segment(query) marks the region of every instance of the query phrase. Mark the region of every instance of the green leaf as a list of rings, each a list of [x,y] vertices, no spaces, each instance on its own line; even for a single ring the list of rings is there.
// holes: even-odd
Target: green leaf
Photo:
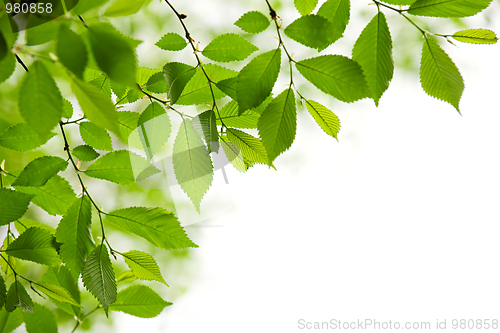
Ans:
[[[434,40],[426,37],[423,46],[420,70],[420,74],[421,84],[426,93],[433,97],[440,99],[451,104],[459,111],[459,104],[464,88],[463,79],[458,69],[451,59]]]
[[[335,41],[342,37],[350,18],[350,0],[327,0],[320,8],[317,13],[317,15],[321,16],[333,23],[334,27],[331,38],[334,42]]]
[[[339,119],[335,114],[325,107],[319,103],[312,100],[307,100],[306,105],[307,109],[312,116],[325,133],[333,137],[338,140],[337,135],[340,129],[340,123]]]
[[[178,104],[186,105],[199,104],[205,104],[213,101],[212,90],[214,94],[215,99],[217,100],[226,96],[226,94],[222,92],[216,87],[212,85],[212,89],[211,90],[206,77],[203,71],[200,68],[186,85],[177,103]],[[215,82],[221,81],[236,76],[238,72],[213,64],[204,64],[204,70],[212,81]]]
[[[68,119],[72,117],[73,113],[73,107],[70,101],[63,99],[63,113],[62,115],[63,117]]]
[[[115,2],[110,6],[108,7],[104,13],[105,16],[115,17],[124,16],[129,16],[134,14],[138,12],[142,7],[147,0],[121,0]]]
[[[448,18],[449,17],[456,17],[458,18],[472,16],[480,12],[488,7],[493,0],[416,0],[410,7],[408,11],[409,14],[421,16],[440,17]]]
[[[137,66],[137,61],[134,49],[129,40],[108,23],[95,23],[89,27],[89,39],[94,57],[99,67],[113,80],[124,85],[133,87],[137,83],[135,82]]]
[[[12,283],[7,294],[6,302],[5,307],[8,312],[13,312],[16,308],[20,308],[23,311],[34,312],[34,306],[32,301],[29,295],[26,291],[23,285],[18,281],[14,281],[16,282]]]
[[[108,309],[111,304],[115,302],[117,294],[117,290],[114,272],[107,248],[103,243],[94,249],[87,259],[84,266],[82,274],[82,280],[85,286],[101,304],[105,311],[106,315],[108,315]]]
[[[134,182],[137,176],[142,174],[143,177],[148,177],[159,172],[159,170],[146,160],[140,156],[132,152],[125,150],[117,150],[102,156],[91,165],[84,171],[86,175],[95,178],[107,180],[122,185],[128,185]]]
[[[80,291],[77,282],[73,277],[68,267],[62,265],[55,267],[49,267],[46,273],[42,276],[42,281],[63,288],[70,293],[71,298],[79,304],[80,302]],[[53,298],[51,298],[52,302],[72,316],[80,314],[81,310],[80,311],[81,305],[74,306],[64,302],[60,302]]]
[[[47,231],[53,235],[55,235],[56,231],[57,230],[48,225],[41,222],[25,218],[20,218],[14,222],[15,227],[19,234],[23,233],[25,231],[30,228],[34,227],[42,229]]]
[[[163,300],[158,294],[148,287],[143,285],[132,285],[120,291],[114,304],[110,306],[110,310],[119,311],[138,317],[145,318],[153,318],[160,314],[165,307],[172,304],[172,303]]]
[[[251,135],[236,129],[228,128],[227,131],[227,139],[232,143],[236,145],[240,148],[242,156],[245,166],[244,170],[256,163],[269,164],[269,159],[265,148],[263,144],[259,139],[252,136]]]
[[[29,151],[37,148],[41,146],[47,142],[47,140],[55,136],[55,133],[51,133],[43,140],[25,123],[18,123],[6,129],[0,136],[0,145],[2,146],[16,151],[23,152]]]
[[[370,92],[360,65],[354,61],[346,57],[338,55],[325,55],[300,61],[296,65],[299,72],[309,81],[319,89],[324,92],[331,95],[344,102],[352,102],[369,96]]]
[[[0,61],[0,83],[4,82],[6,80],[13,74],[16,67],[16,62],[15,58],[13,54],[7,54],[5,58],[1,60]]]
[[[87,50],[82,38],[65,25],[63,23],[60,28],[59,33],[56,52],[60,62],[82,80],[88,60]]]
[[[0,30],[0,61],[4,59],[8,53],[9,50],[8,49],[7,42],[4,37],[2,32]]]
[[[57,35],[59,26],[60,25],[53,21],[51,21],[40,25],[32,27],[26,30],[26,44],[30,46],[34,46],[44,44],[57,38]]]
[[[370,22],[361,33],[354,46],[352,52],[352,57],[362,68],[376,105],[378,106],[379,100],[382,95],[387,89],[393,77],[394,69],[394,64],[392,54],[392,41],[389,29],[384,14],[380,11]]]
[[[74,13],[80,15],[87,12],[88,11],[94,9],[103,5],[108,2],[110,1],[108,0],[87,0],[85,1],[79,1],[77,6],[74,9]]]
[[[388,4],[399,5],[410,5],[416,1],[417,0],[384,0],[384,2]]]
[[[333,23],[321,16],[315,15],[307,15],[301,17],[293,22],[285,28],[284,33],[290,38],[306,46],[318,49],[319,52],[330,45],[335,41],[336,31]]]
[[[60,286],[55,285],[47,282],[36,282],[36,288],[43,293],[53,299],[57,301],[70,304],[79,307],[81,307],[73,298],[67,290]]]
[[[22,217],[27,210],[31,199],[35,196],[26,194],[20,192],[5,188],[0,188],[0,211],[2,212],[0,215],[0,225],[4,225],[16,220]]]
[[[135,276],[140,279],[147,280],[153,280],[158,281],[168,286],[162,276],[159,268],[154,258],[150,255],[146,253],[139,251],[133,250],[125,253],[121,253],[125,261]]]
[[[239,108],[237,102],[233,100],[226,104],[219,112],[220,116],[217,120],[217,124],[221,126],[221,119],[227,127],[245,128],[257,128],[258,119],[260,118],[260,113],[256,112],[255,109],[248,110],[239,115]]]
[[[135,141],[140,142],[139,146],[143,148],[149,160],[151,160],[154,154],[160,151],[164,146],[171,134],[171,124],[170,119],[163,106],[153,101],[142,113],[137,123],[136,129],[133,133],[134,136],[129,144],[135,143]]]
[[[38,135],[42,141],[51,136],[51,130],[58,124],[61,119],[63,110],[62,101],[62,96],[55,82],[41,61],[36,61],[30,66],[30,71],[20,86],[19,91],[19,111],[26,122]]]
[[[175,62],[171,62],[166,64],[163,69],[164,76],[167,84],[168,92],[167,90],[168,96],[170,100],[170,104],[175,104],[177,100],[180,96],[184,88],[188,82],[193,76],[196,72],[196,68],[182,63]]]
[[[174,142],[172,159],[174,172],[177,180],[181,188],[189,197],[198,212],[200,211],[200,204],[203,197],[211,185],[213,178],[213,167],[211,159],[207,149],[198,133],[193,128],[190,120],[184,119],[180,127]]]
[[[76,78],[71,81],[71,87],[77,98],[80,106],[86,118],[102,127],[106,128],[116,133],[119,133],[119,127],[117,123],[117,116],[115,107],[109,98],[90,83],[85,82]]]
[[[260,118],[258,123],[259,135],[261,138],[270,162],[274,161],[276,157],[289,148],[294,140],[296,132],[296,125],[297,119],[295,97],[292,89],[287,89],[275,98],[267,107]]]
[[[12,257],[5,252],[9,245],[13,242],[13,238],[10,236],[5,237],[5,238],[1,248],[2,251],[4,251],[3,256],[5,257],[5,261],[3,258],[0,262],[1,267],[5,274],[6,279],[7,278],[14,274],[13,272],[16,268],[18,260],[16,258]]]
[[[217,126],[216,122],[215,113],[213,110],[208,110],[199,114],[191,120],[191,124],[193,128],[206,142],[209,153],[214,152],[218,152],[219,148],[219,144]]]
[[[184,230],[173,213],[167,211],[161,208],[130,207],[113,211],[106,215],[106,221],[119,228],[146,239],[154,245],[165,250],[181,249],[189,247],[198,247],[187,236]]]
[[[86,195],[82,195],[82,197],[75,201],[61,220],[57,228],[56,237],[57,242],[62,243],[60,250],[60,256],[76,278],[80,273],[84,266],[85,259],[95,247],[91,233],[91,203],[89,199]]]
[[[110,100],[112,96],[111,91],[111,87],[109,78],[104,74],[101,74],[89,82],[90,83],[100,91],[106,95]]]
[[[53,312],[50,309],[43,305],[36,303],[34,305],[34,311],[31,313],[24,313],[24,320],[27,333],[37,333],[41,332],[46,333],[57,333],[58,329],[56,319]]]
[[[17,309],[12,312],[8,312],[4,307],[0,311],[0,333],[9,333],[13,331],[23,323],[24,319],[23,320],[23,315],[20,309]]]
[[[118,122],[120,129],[120,134],[116,136],[123,142],[127,144],[130,134],[137,128],[137,124],[140,117],[140,114],[136,112],[126,111],[117,111],[118,118]]]
[[[240,112],[256,107],[259,105],[270,95],[279,74],[281,63],[281,50],[280,48],[267,52],[260,55],[251,60],[240,72],[238,76],[237,95],[237,100],[240,107]]]
[[[4,305],[6,300],[7,293],[7,290],[3,276],[0,273],[0,307],[1,309]]]
[[[295,6],[301,15],[307,15],[311,13],[314,9],[318,3],[318,0],[294,0],[294,2]]]
[[[146,84],[143,88],[154,93],[158,93],[158,94],[167,92],[167,87],[166,82],[164,76],[162,72],[160,72],[152,75],[149,79]]]
[[[46,184],[40,187],[16,187],[16,189],[24,193],[30,194],[35,196],[32,200],[33,203],[52,215],[61,215],[65,213],[76,198],[75,194],[71,186],[67,180],[58,175],[56,175],[49,179]]]
[[[54,236],[48,231],[38,228],[29,228],[11,243],[5,251],[11,256],[21,259],[31,261],[45,265],[52,265],[58,262],[58,255],[54,246],[55,240]]]
[[[32,161],[26,166],[12,185],[15,186],[42,186],[46,184],[48,180],[57,174],[58,172],[63,171],[67,168],[68,162],[60,157],[52,156],[42,156]]]
[[[498,40],[498,39],[493,31],[485,29],[470,29],[466,30],[462,30],[454,33],[452,36],[455,39],[462,42],[477,44],[495,44]]]
[[[80,145],[72,149],[72,155],[76,157],[79,160],[88,162],[94,160],[100,156],[100,154],[94,150],[95,149],[88,145]]]
[[[122,273],[117,279],[117,283],[125,283],[132,282],[137,280],[137,278],[130,270]]]
[[[97,149],[109,151],[113,150],[111,138],[107,131],[103,128],[98,126],[91,122],[81,122],[79,125],[80,135],[84,142],[93,147]]]
[[[263,31],[270,25],[270,21],[264,14],[258,11],[249,11],[237,20],[234,24],[244,31],[248,33],[259,33]]]
[[[183,49],[187,46],[187,42],[186,41],[183,37],[176,33],[171,32],[164,35],[159,41],[155,43],[156,46],[164,50],[171,51],[179,51]]]
[[[236,100],[237,100],[237,81],[238,83],[237,77],[233,77],[226,79],[216,82],[216,86],[223,92],[228,95],[231,99]]]
[[[217,37],[206,46],[203,51],[203,55],[212,60],[221,62],[238,61],[246,59],[250,54],[258,50],[258,48],[237,34],[231,33],[227,33]]]

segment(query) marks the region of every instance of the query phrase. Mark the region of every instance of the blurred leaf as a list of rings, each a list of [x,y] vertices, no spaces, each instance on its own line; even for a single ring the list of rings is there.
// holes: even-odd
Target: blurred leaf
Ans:
[[[493,31],[485,29],[470,29],[466,30],[462,30],[454,33],[452,36],[455,39],[462,42],[477,44],[495,44],[498,40],[498,39]]]
[[[116,17],[121,16],[128,16],[132,15],[136,13],[140,10],[147,0],[118,0],[120,1],[115,1],[112,5],[108,7],[104,13],[104,16]]]
[[[79,35],[78,35],[65,25],[61,25],[59,32],[57,46],[57,55],[61,63],[78,77],[82,79],[87,64],[88,58],[86,46]]]
[[[332,112],[321,104],[316,102],[312,100],[306,100],[306,106],[308,111],[313,117],[317,123],[323,130],[327,134],[337,139],[337,135],[340,129],[340,122],[337,116]]]
[[[98,126],[91,122],[80,122],[79,125],[80,135],[84,142],[90,146],[96,149],[109,151],[113,150],[111,138],[107,131],[103,128]]]
[[[332,44],[336,39],[334,38],[336,30],[333,23],[332,23],[322,16],[314,15],[307,15],[299,18],[286,27],[284,31],[287,36],[292,39],[306,46],[318,49],[319,52]]]
[[[0,83],[1,83],[8,79],[14,72],[16,64],[16,61],[14,55],[9,53],[1,60],[0,61]]]
[[[39,332],[48,333],[57,333],[58,329],[56,319],[53,312],[45,306],[34,302],[33,312],[28,312],[23,314],[24,318],[25,325],[27,333],[41,333]]]
[[[410,5],[416,1],[417,0],[384,0],[384,2],[388,4],[399,5]]]
[[[119,292],[115,303],[110,306],[110,310],[119,311],[138,317],[145,318],[153,318],[160,314],[165,307],[172,304],[172,303],[163,300],[158,294],[148,287],[143,285],[133,285],[124,289]]]
[[[246,13],[235,22],[235,25],[244,31],[250,33],[259,33],[265,30],[270,24],[269,19],[262,13],[258,11],[250,11]]]
[[[310,82],[322,91],[333,96],[342,101],[347,102],[352,102],[369,96],[370,92],[368,87],[362,70],[358,63],[346,57],[338,55],[326,55],[299,61],[296,65],[299,72]]]
[[[458,69],[451,59],[434,40],[426,37],[423,46],[420,72],[421,84],[426,93],[433,97],[440,99],[451,104],[460,112],[459,108],[459,104],[464,88],[463,79]]]
[[[307,15],[311,13],[314,9],[318,3],[318,0],[294,0],[294,2],[295,6],[301,15]]]
[[[95,149],[88,145],[80,145],[72,149],[72,155],[75,156],[78,160],[85,161],[90,161],[94,160],[100,156],[100,154],[94,150]]]
[[[6,129],[0,136],[0,145],[7,148],[21,152],[29,151],[37,148],[41,146],[47,142],[51,138],[57,134],[51,133],[47,136],[45,140],[41,140],[39,136],[25,123],[18,123]]]
[[[12,283],[8,291],[6,300],[5,307],[8,312],[13,312],[16,308],[20,308],[21,310],[33,313],[34,311],[34,306],[32,301],[29,295],[26,291],[23,285],[18,281],[14,281],[16,282]]]
[[[189,247],[198,247],[187,236],[184,230],[173,213],[167,211],[161,208],[129,207],[130,208],[119,209],[106,214],[106,221],[121,229],[144,238],[156,246],[166,250],[181,249]]]
[[[42,186],[46,184],[48,180],[57,174],[58,172],[63,171],[67,168],[68,162],[60,157],[52,156],[43,156],[33,160],[25,167],[17,178],[12,185],[15,186]]]
[[[108,309],[111,304],[115,302],[117,294],[117,290],[114,272],[107,248],[104,244],[99,244],[88,257],[85,263],[82,274],[82,280],[85,286],[102,305],[107,317],[108,315]]]
[[[72,117],[73,113],[73,107],[70,101],[63,99],[63,113],[62,115],[63,117],[68,119]]]
[[[11,256],[21,259],[30,261],[49,266],[58,262],[58,255],[54,246],[55,237],[49,232],[39,228],[33,227],[28,229],[21,234],[11,243],[5,251]]]
[[[258,48],[237,34],[231,33],[227,33],[217,37],[208,44],[203,50],[203,55],[212,60],[221,62],[238,61],[246,59],[250,54],[258,50]]]
[[[132,282],[137,280],[137,277],[129,270],[130,271],[126,271],[120,275],[117,279],[117,283],[125,283]]]
[[[409,14],[421,16],[440,17],[448,18],[449,17],[466,17],[475,15],[488,7],[493,0],[416,0],[410,7],[408,11]]]
[[[183,49],[187,46],[187,42],[186,41],[183,37],[176,33],[171,32],[164,35],[159,41],[155,43],[156,46],[164,50],[171,51],[179,51]]]
[[[156,102],[152,102],[141,114],[136,125],[137,130],[134,132],[139,138],[141,145],[149,160],[151,160],[154,154],[161,150],[170,136],[171,132],[171,124],[170,119],[163,106],[162,106]]]
[[[121,254],[128,266],[136,277],[140,279],[147,280],[153,280],[158,281],[168,286],[162,276],[159,268],[154,258],[150,255],[144,252],[133,250]]]
[[[281,62],[281,48],[261,54],[251,60],[240,72],[238,76],[237,95],[237,101],[240,108],[240,112],[256,107],[262,103],[271,93],[279,74]]]
[[[86,195],[82,195],[82,197],[75,201],[62,218],[57,228],[56,237],[57,242],[62,243],[59,253],[62,259],[73,274],[74,277],[78,277],[84,266],[85,259],[95,247],[91,233],[91,203],[89,199]]]
[[[8,312],[5,308],[1,308],[3,309],[0,309],[0,333],[9,333],[13,331],[22,324],[24,320],[23,315],[20,309],[17,309],[12,312]]]
[[[59,26],[55,21],[50,21],[43,24],[37,26],[31,27],[26,30],[26,45],[31,46],[40,45],[57,39],[58,32]]]
[[[51,130],[58,124],[61,119],[63,110],[61,94],[55,82],[41,61],[35,61],[31,66],[29,72],[20,86],[18,103],[19,105],[19,111],[26,122],[30,126],[32,130],[36,132],[42,141],[47,139],[51,134]]]

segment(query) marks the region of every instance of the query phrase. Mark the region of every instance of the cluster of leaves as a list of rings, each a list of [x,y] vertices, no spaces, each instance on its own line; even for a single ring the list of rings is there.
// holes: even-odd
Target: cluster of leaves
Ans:
[[[0,134],[0,146],[23,153],[36,149],[58,134],[53,132],[56,127],[65,141],[65,157],[43,156],[32,160],[21,170],[7,170],[3,163],[0,169],[0,225],[8,225],[8,233],[0,252],[4,274],[0,276],[0,332],[9,332],[24,321],[28,332],[57,332],[57,321],[48,306],[33,302],[26,289],[26,283],[34,293],[47,295],[55,305],[78,319],[76,326],[96,309],[122,311],[135,316],[149,318],[158,315],[168,303],[147,286],[135,284],[118,291],[117,282],[132,278],[157,281],[166,285],[156,261],[150,254],[136,250],[121,253],[111,246],[105,234],[105,225],[111,225],[125,232],[144,238],[158,248],[169,250],[197,247],[187,236],[174,214],[161,208],[131,207],[105,212],[93,199],[81,176],[97,178],[125,186],[161,172],[153,163],[154,156],[165,149],[172,130],[170,115],[175,113],[182,121],[172,146],[172,163],[177,182],[199,212],[202,199],[212,184],[214,169],[213,154],[224,153],[237,170],[244,171],[256,163],[274,167],[273,162],[292,145],[296,134],[298,106],[303,105],[325,133],[336,138],[340,128],[339,118],[324,105],[303,96],[294,85],[295,71],[321,91],[347,104],[370,97],[377,105],[392,80],[394,70],[392,37],[383,10],[398,13],[423,33],[423,42],[420,75],[422,87],[428,94],[451,104],[458,110],[464,85],[459,70],[434,38],[481,44],[493,44],[498,40],[492,31],[484,29],[463,30],[450,35],[432,33],[421,28],[412,20],[411,15],[450,18],[473,16],[488,7],[492,0],[407,0],[375,1],[377,12],[359,36],[352,50],[352,57],[328,54],[296,61],[286,47],[283,35],[307,47],[322,51],[341,38],[350,20],[350,0],[326,0],[313,15],[319,0],[294,0],[295,5],[301,16],[286,27],[269,2],[270,18],[258,10],[246,13],[234,23],[245,33],[258,34],[274,25],[279,42],[276,48],[262,52],[243,65],[238,73],[217,63],[243,61],[259,49],[240,34],[226,33],[216,37],[201,51],[184,23],[185,16],[166,1],[184,29],[185,37],[169,31],[155,45],[161,49],[178,52],[191,47],[195,65],[172,61],[157,69],[139,67],[135,50],[140,41],[124,36],[111,24],[97,20],[87,23],[81,16],[105,4],[105,0],[80,1],[67,15],[27,30],[24,43],[16,44],[19,34],[9,32],[9,24],[4,11],[0,11],[0,82],[8,80],[18,61],[28,72],[20,83],[18,107],[24,122],[12,125]],[[50,214],[62,216],[56,230],[40,222],[23,218],[31,202]],[[111,17],[132,15],[141,9],[145,1],[115,1],[103,14]],[[17,273],[18,259],[47,266],[46,272],[38,282]],[[70,96],[63,96],[54,77],[56,72],[69,84],[83,114],[75,119]],[[96,308],[86,314],[81,308],[79,278],[98,302]],[[67,180],[57,175],[69,167],[74,169],[82,192],[77,196]],[[283,65],[289,67],[290,83],[285,90],[272,95]],[[131,271],[120,277],[115,276],[111,256],[121,255]],[[145,98],[151,102],[142,112],[120,111],[121,107]],[[203,105],[205,110],[192,117],[176,109],[177,105]],[[77,127],[83,143],[72,148],[67,140],[66,131]],[[143,157],[126,149],[114,149],[111,134],[124,143],[144,151]],[[91,232],[93,210],[100,225],[100,238]],[[33,52],[29,47],[55,41],[42,53]],[[36,60],[27,67],[18,55],[28,55]],[[205,63],[203,57],[216,63]]]

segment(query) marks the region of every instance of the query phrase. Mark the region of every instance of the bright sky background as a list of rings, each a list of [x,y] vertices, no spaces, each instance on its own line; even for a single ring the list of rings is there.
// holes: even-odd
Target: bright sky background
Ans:
[[[297,320],[315,321],[371,319],[403,322],[447,320],[450,329],[452,319],[498,319],[500,292],[500,244],[497,237],[500,227],[500,160],[497,155],[500,144],[500,109],[498,96],[500,85],[500,46],[474,46],[456,42],[459,47],[440,43],[456,63],[465,79],[466,87],[461,103],[462,117],[449,105],[426,95],[420,87],[417,72],[409,73],[398,68],[389,90],[383,97],[377,109],[369,99],[351,105],[334,102],[313,89],[308,93],[330,107],[340,117],[342,126],[338,142],[323,133],[307,112],[299,112],[297,137],[291,149],[275,161],[277,172],[259,165],[245,174],[226,168],[230,184],[225,189],[220,174],[214,182],[229,192],[234,208],[208,221],[186,229],[200,248],[193,251],[195,276],[186,293],[154,320],[142,320],[127,316],[119,317],[120,333],[141,331],[178,333],[203,332],[233,333],[260,332],[301,332]],[[207,23],[219,19],[233,21],[252,6],[226,2],[226,9],[207,16],[210,0],[181,10],[197,10]],[[370,18],[353,17],[349,28],[354,39]],[[485,27],[481,18],[471,18],[475,28]],[[500,34],[500,21],[487,26]],[[219,202],[221,210],[231,206],[230,201]],[[489,10],[500,13],[498,1]],[[389,22],[400,19],[391,15]],[[362,1],[355,1],[358,9]]]

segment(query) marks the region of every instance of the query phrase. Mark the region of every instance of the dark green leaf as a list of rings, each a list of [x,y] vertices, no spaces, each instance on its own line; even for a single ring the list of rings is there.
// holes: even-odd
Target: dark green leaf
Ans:
[[[28,187],[16,186],[16,189],[24,193],[30,194],[35,196],[32,200],[33,203],[43,209],[48,213],[52,215],[61,215],[65,213],[76,198],[74,191],[68,181],[57,174],[48,180],[46,184],[40,187]]]
[[[147,240],[158,247],[166,250],[181,249],[189,247],[198,247],[187,236],[184,230],[173,213],[167,211],[161,208],[131,207],[112,211],[106,215],[106,221],[119,228],[141,237]]]
[[[110,310],[119,311],[135,316],[143,318],[153,318],[160,314],[165,307],[172,304],[172,303],[163,300],[158,294],[148,287],[143,285],[133,285],[120,291],[114,304],[110,306]]]
[[[380,11],[365,28],[357,40],[353,48],[352,53],[353,60],[357,62],[362,68],[376,105],[378,106],[379,100],[382,95],[388,88],[394,72],[394,64],[392,56],[392,41],[389,29],[384,14]]]
[[[251,11],[246,13],[235,22],[235,25],[244,31],[250,33],[259,33],[265,30],[270,24],[269,19],[262,13],[258,11]]]
[[[464,88],[463,79],[458,69],[451,59],[439,45],[433,40],[427,37],[423,44],[422,56],[420,70],[420,74],[421,84],[426,93],[434,97],[442,100],[451,104],[459,111],[459,104]]]
[[[96,149],[109,151],[113,150],[111,138],[107,131],[103,128],[98,126],[91,122],[81,122],[79,125],[80,135],[84,142]]]
[[[34,310],[31,314],[30,312],[24,313],[24,320],[27,333],[41,333],[39,332],[48,333],[57,333],[58,331],[56,320],[53,312],[47,307],[37,303],[34,303]]]
[[[5,281],[2,275],[0,273],[0,307],[1,309],[4,305],[6,300],[7,292]]]
[[[169,100],[170,98],[170,103],[174,104],[180,96],[184,88],[188,82],[193,76],[196,72],[196,69],[194,67],[181,63],[176,62],[172,62],[165,65],[163,71],[165,79],[167,84],[167,90]]]
[[[78,35],[65,25],[64,24],[60,27],[57,46],[57,56],[62,64],[80,78],[82,79],[83,75],[88,59],[86,46],[79,35]]]
[[[408,13],[413,15],[437,17],[466,17],[475,15],[488,7],[493,0],[417,0],[409,7]]]
[[[108,23],[95,23],[89,27],[89,39],[93,54],[96,61],[100,68],[113,80],[119,83],[129,86],[135,86],[135,82],[137,66],[137,61],[134,49],[129,40]]]
[[[294,0],[294,2],[295,6],[301,15],[307,15],[311,13],[314,9],[318,3],[318,0]]]
[[[47,140],[55,136],[55,133],[51,133],[43,140],[25,123],[19,123],[6,129],[0,136],[0,145],[7,148],[21,152],[24,152],[35,149],[41,146],[47,142]]]
[[[26,291],[23,285],[18,281],[14,281],[16,282],[12,283],[7,294],[6,302],[5,307],[8,312],[13,312],[16,308],[20,308],[23,311],[34,312],[34,306],[32,301],[29,295]]]
[[[238,61],[246,59],[250,54],[258,50],[258,48],[240,36],[233,33],[228,33],[217,37],[206,46],[203,51],[203,55],[212,60],[221,62]]]
[[[144,177],[148,177],[159,172],[159,170],[142,157],[132,152],[125,150],[117,150],[102,156],[85,170],[85,174],[91,177],[107,180],[122,185],[128,185],[134,182],[139,174]],[[142,173],[146,170],[147,174]]]
[[[281,50],[280,48],[267,52],[260,55],[251,60],[240,72],[238,76],[237,95],[237,99],[241,112],[258,106],[270,95],[279,74],[281,61]]]
[[[140,279],[147,280],[153,280],[158,281],[168,286],[162,276],[159,268],[154,258],[150,255],[146,253],[139,251],[133,250],[121,254],[124,258],[125,261],[135,276]]]
[[[20,192],[5,188],[0,188],[0,211],[2,212],[0,215],[0,225],[4,225],[16,220],[22,217],[26,211],[28,207],[31,200],[34,196],[26,194]]]
[[[238,81],[237,77],[233,77],[226,79],[216,82],[216,86],[223,92],[228,95],[231,99],[236,100],[237,100],[237,85]]]
[[[307,15],[299,18],[286,27],[284,31],[287,36],[292,39],[306,46],[318,49],[319,52],[330,45],[335,41],[336,31],[333,23],[321,16],[315,15]]]
[[[258,123],[259,135],[262,140],[264,146],[270,163],[279,155],[290,147],[294,140],[296,132],[296,125],[297,119],[295,97],[292,89],[287,89],[275,98],[267,107],[261,116]]]
[[[320,8],[317,13],[317,15],[321,16],[333,23],[334,27],[332,35],[330,38],[335,41],[342,37],[350,18],[350,0],[327,0]]]
[[[338,118],[335,114],[319,103],[312,100],[306,101],[306,106],[309,112],[313,117],[318,124],[323,130],[327,134],[337,139],[337,135],[340,129],[340,122]]]
[[[1,60],[0,61],[0,83],[4,82],[6,80],[12,75],[14,71],[16,66],[16,62],[15,58],[13,54],[7,54],[6,57]]]
[[[203,197],[211,185],[213,178],[213,167],[211,159],[207,149],[198,133],[193,128],[190,120],[184,119],[180,127],[174,142],[172,159],[174,172],[177,180],[181,188],[188,196],[193,203],[197,211],[200,212],[200,204]]]
[[[21,259],[27,260],[46,265],[52,265],[58,262],[58,255],[54,246],[55,240],[54,236],[48,231],[38,228],[29,228],[12,242],[5,251],[11,256]]]
[[[78,159],[82,161],[90,161],[94,160],[100,156],[100,154],[94,150],[95,149],[88,145],[80,145],[72,149],[72,154]]]
[[[8,53],[9,50],[8,49],[7,43],[3,35],[2,31],[0,31],[0,61],[4,59]]]
[[[462,42],[477,44],[495,44],[498,40],[498,39],[493,31],[485,29],[470,29],[466,30],[462,30],[454,33],[452,36],[455,39]]]
[[[83,268],[85,259],[94,248],[94,244],[91,233],[91,203],[89,199],[86,195],[82,195],[82,197],[75,201],[61,220],[57,228],[56,237],[57,242],[62,243],[60,250],[60,254],[62,259],[73,274],[78,277]]]
[[[173,51],[179,51],[183,49],[187,46],[187,42],[186,41],[183,37],[176,33],[171,32],[164,35],[155,45],[160,48],[164,50]]]
[[[107,248],[103,243],[94,249],[87,259],[84,266],[82,274],[82,280],[85,286],[102,305],[107,316],[109,306],[116,301],[117,290],[114,272]]]
[[[214,152],[218,152],[219,149],[218,134],[216,123],[215,112],[212,110],[208,110],[201,113],[192,119],[191,124],[193,128],[206,142],[209,153]]]
[[[30,28],[26,30],[26,44],[30,46],[41,45],[53,40],[57,39],[59,24],[53,21],[50,21],[43,24],[36,26]]]
[[[319,89],[326,93],[331,95],[344,102],[352,102],[369,96],[370,92],[368,87],[362,70],[359,64],[352,60],[346,57],[337,55],[326,55],[308,59],[296,63],[297,70],[309,81]]]
[[[20,86],[19,95],[19,110],[22,116],[31,129],[36,132],[41,139],[46,141],[51,134],[51,130],[58,124],[61,119],[63,111],[62,96],[55,82],[41,61],[36,61],[30,66],[30,71]]]
[[[58,172],[63,171],[67,168],[68,162],[60,157],[52,156],[42,156],[32,161],[25,167],[16,180],[12,185],[15,186],[42,186],[46,184],[48,180],[57,174]]]

